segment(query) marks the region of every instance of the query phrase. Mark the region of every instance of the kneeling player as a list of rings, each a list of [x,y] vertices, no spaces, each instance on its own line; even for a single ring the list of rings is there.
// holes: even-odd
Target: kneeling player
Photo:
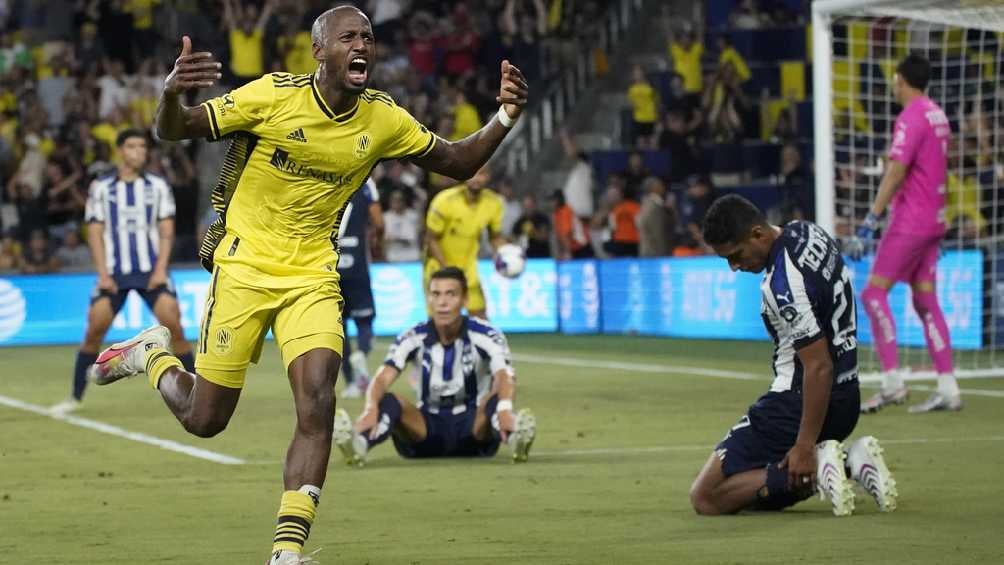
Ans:
[[[514,462],[526,461],[536,433],[534,416],[527,408],[514,415],[515,377],[506,340],[503,334],[483,320],[461,315],[467,296],[467,280],[463,271],[455,267],[447,267],[432,274],[427,293],[431,318],[402,333],[390,348],[385,363],[368,388],[365,408],[354,426],[344,409],[336,413],[333,439],[349,463],[362,465],[369,450],[390,437],[400,455],[407,458],[435,457],[494,456],[501,442],[510,445]],[[418,407],[388,390],[409,361],[420,363],[422,370],[420,400]]]
[[[704,238],[732,269],[755,273],[766,271],[761,286],[763,320],[775,343],[773,383],[720,442],[691,486],[690,497],[696,513],[708,515],[731,514],[745,509],[780,510],[807,498],[817,489],[830,500],[835,516],[850,515],[854,508],[854,491],[844,466],[849,463],[850,473],[875,499],[883,512],[896,508],[896,485],[884,462],[877,440],[869,436],[858,439],[846,451],[842,443],[856,426],[860,404],[856,343],[856,313],[849,273],[832,238],[813,223],[794,221],[781,228],[767,223],[761,212],[745,198],[732,195],[719,199],[710,207],[703,225]]]

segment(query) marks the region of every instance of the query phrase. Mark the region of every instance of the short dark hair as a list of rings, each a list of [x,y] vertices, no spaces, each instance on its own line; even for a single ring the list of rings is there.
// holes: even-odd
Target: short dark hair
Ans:
[[[142,130],[134,128],[130,128],[120,132],[116,138],[116,146],[121,148],[128,139],[136,137],[148,140],[148,136],[146,132]]]
[[[930,77],[930,63],[926,58],[913,52],[897,65],[896,71],[908,85],[922,91],[926,90]]]
[[[459,282],[464,293],[466,293],[467,286],[467,278],[463,270],[454,266],[448,266],[435,271],[430,278],[430,288],[432,280],[441,279],[452,279]]]
[[[705,241],[711,245],[718,245],[732,243],[739,243],[748,238],[753,227],[759,225],[766,225],[766,220],[763,214],[752,202],[737,194],[729,194],[714,201],[708,210],[704,219],[702,230]]]

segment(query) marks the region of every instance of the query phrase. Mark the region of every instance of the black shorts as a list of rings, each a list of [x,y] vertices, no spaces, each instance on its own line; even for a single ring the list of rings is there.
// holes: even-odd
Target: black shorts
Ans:
[[[118,287],[118,291],[113,293],[96,287],[92,292],[90,304],[93,306],[96,302],[107,297],[111,303],[113,313],[117,315],[125,303],[128,296],[131,291],[137,292],[151,310],[161,294],[166,294],[176,299],[177,295],[172,281],[168,278],[168,282],[152,289],[147,288],[150,274],[144,274],[140,276],[113,277]]]
[[[634,121],[634,133],[636,137],[645,137],[653,135],[655,128],[655,122],[640,122]]]
[[[345,277],[340,280],[340,287],[344,302],[344,317],[350,319],[371,318],[375,316],[375,306],[369,276],[363,277]]]
[[[795,443],[801,422],[802,408],[802,397],[799,393],[788,391],[784,392],[769,392],[760,397],[714,449],[722,462],[723,474],[727,476],[754,469],[761,469],[772,463],[780,462]],[[817,442],[834,439],[842,442],[853,432],[860,414],[860,393],[857,381],[839,386],[832,391],[826,417]]]
[[[409,443],[393,435],[393,442],[398,453],[406,458],[453,457],[490,457],[495,455],[500,445],[500,440],[496,438],[484,443],[473,436],[473,427],[477,410],[471,406],[465,412],[455,415],[451,413],[434,414],[421,410],[426,425],[427,435],[423,441],[416,443]],[[449,412],[448,408],[443,410]]]

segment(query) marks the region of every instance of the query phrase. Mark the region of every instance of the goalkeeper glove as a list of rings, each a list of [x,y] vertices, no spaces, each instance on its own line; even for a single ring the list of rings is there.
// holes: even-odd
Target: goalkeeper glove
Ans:
[[[870,243],[879,220],[879,216],[871,212],[869,212],[855,234],[845,245],[844,252],[851,258],[856,261],[861,259],[864,254],[866,244]]]

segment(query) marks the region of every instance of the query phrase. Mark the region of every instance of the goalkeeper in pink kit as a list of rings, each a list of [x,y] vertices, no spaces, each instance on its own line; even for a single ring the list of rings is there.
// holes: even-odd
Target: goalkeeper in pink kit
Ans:
[[[891,209],[888,224],[879,244],[869,280],[862,297],[873,333],[875,346],[883,374],[882,390],[861,404],[861,412],[875,412],[888,404],[904,404],[908,392],[899,368],[895,326],[888,302],[888,290],[897,282],[902,281],[911,284],[914,308],[923,325],[928,350],[938,377],[937,388],[926,401],[910,408],[911,414],[942,410],[957,410],[961,408],[960,392],[953,371],[952,349],[947,325],[936,295],[936,266],[942,240],[946,230],[944,210],[947,156],[951,127],[942,109],[924,94],[930,75],[930,64],[925,58],[911,53],[897,67],[894,82],[894,94],[903,108],[896,121],[885,173],[870,211],[845,250],[854,259],[860,258],[887,206]]]

